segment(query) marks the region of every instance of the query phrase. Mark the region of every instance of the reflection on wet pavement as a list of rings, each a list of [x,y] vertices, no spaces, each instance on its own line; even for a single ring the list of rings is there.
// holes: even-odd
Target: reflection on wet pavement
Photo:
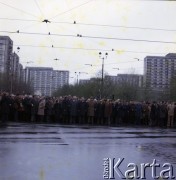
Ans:
[[[38,180],[42,179],[49,180],[71,180],[98,180],[103,179],[103,158],[109,157],[114,158],[125,158],[126,162],[133,162],[137,164],[151,162],[155,159],[162,163],[167,162],[174,164],[176,164],[176,129],[164,129],[136,127],[103,127],[81,126],[77,126],[37,124],[17,124],[9,123],[6,127],[0,128],[0,180],[6,180],[10,179],[15,180]]]

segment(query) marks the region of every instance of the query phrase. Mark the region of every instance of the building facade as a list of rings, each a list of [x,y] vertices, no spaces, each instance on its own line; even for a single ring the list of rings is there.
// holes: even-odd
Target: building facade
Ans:
[[[15,53],[12,53],[10,64],[10,74],[12,77],[14,81],[20,82],[22,79],[22,71],[23,67],[22,64],[20,64],[19,56],[14,52]]]
[[[33,87],[34,93],[35,94],[49,96],[51,96],[53,92],[64,85],[69,84],[69,71],[63,71],[53,70],[53,68],[43,67],[26,67],[24,71],[24,77],[23,77],[26,83],[28,83]]]
[[[170,86],[170,82],[172,78],[173,77],[174,77],[176,70],[176,54],[172,53],[170,53],[165,56],[149,56],[145,57],[144,62],[144,83],[145,87],[155,89],[168,89]]]
[[[91,80],[89,79],[80,79],[79,82],[80,85],[85,84],[87,84],[91,82]]]
[[[11,37],[5,36],[0,36],[0,73],[4,73],[8,75],[10,74],[10,69],[12,57],[13,47],[13,41],[9,38]]]
[[[124,83],[127,84],[134,86],[141,87],[143,86],[143,75],[135,74],[117,74],[117,76],[108,76],[110,75],[105,76],[105,79],[112,81],[115,84],[120,84],[118,85],[122,84],[123,85]]]
[[[61,71],[57,70],[53,70],[52,77],[52,90],[53,92],[57,90],[59,88],[63,87],[64,85],[68,85],[69,83],[69,71],[65,71],[63,70]]]

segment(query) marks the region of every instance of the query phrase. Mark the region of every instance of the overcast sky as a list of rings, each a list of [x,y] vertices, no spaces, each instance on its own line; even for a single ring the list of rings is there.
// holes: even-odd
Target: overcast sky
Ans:
[[[10,36],[14,43],[14,51],[18,52],[16,47],[20,47],[19,56],[23,66],[37,66],[52,67],[57,70],[70,70],[71,82],[75,82],[75,72],[85,72],[89,74],[81,74],[80,79],[93,77],[97,72],[101,70],[102,59],[99,58],[99,52],[105,53],[108,52],[108,56],[105,60],[105,71],[110,75],[115,75],[119,73],[136,73],[143,74],[143,60],[146,55],[156,55],[160,56],[172,52],[174,53],[176,49],[176,25],[175,21],[176,15],[176,2],[172,1],[140,1],[98,0],[30,0],[26,1],[22,0],[0,0],[0,35],[6,35]],[[6,31],[17,32],[19,29],[19,33],[6,33],[1,31]],[[51,23],[41,22],[47,18]],[[29,61],[33,61],[35,63],[25,64]],[[77,38],[77,33],[83,36]],[[94,66],[89,66],[84,64],[91,64]],[[148,40],[146,41],[135,41],[137,40]],[[25,33],[35,33],[33,35]],[[150,42],[152,41],[161,41],[159,42]],[[139,61],[133,58],[141,59]],[[59,59],[57,62],[53,59]],[[131,39],[134,41],[128,40],[124,39]]]

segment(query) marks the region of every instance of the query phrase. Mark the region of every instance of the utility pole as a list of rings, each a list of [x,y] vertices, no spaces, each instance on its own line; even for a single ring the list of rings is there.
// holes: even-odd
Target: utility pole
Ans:
[[[101,52],[99,52],[99,58],[102,59],[102,75],[101,82],[101,86],[100,99],[103,97],[104,85],[104,60],[107,59],[108,53],[106,52],[103,56]]]
[[[76,80],[78,86],[79,84],[79,76],[80,72],[75,72]]]

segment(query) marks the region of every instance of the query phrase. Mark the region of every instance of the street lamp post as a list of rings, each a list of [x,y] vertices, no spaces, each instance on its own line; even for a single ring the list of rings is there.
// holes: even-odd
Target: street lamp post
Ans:
[[[80,72],[75,72],[77,85],[79,84],[79,76]]]
[[[104,86],[104,59],[107,59],[108,53],[106,52],[103,56],[101,52],[99,52],[99,58],[102,59],[102,72],[101,85],[101,89],[100,98],[104,97],[103,96]]]
[[[77,78],[77,85],[79,85],[79,78],[80,74],[89,74],[86,72],[75,72],[75,74]]]

